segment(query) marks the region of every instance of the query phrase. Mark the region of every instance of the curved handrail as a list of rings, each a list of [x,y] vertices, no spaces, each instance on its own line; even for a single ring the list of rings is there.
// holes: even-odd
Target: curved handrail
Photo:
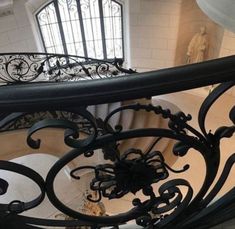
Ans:
[[[196,88],[213,84],[231,81],[234,80],[235,68],[235,56],[232,56],[190,65],[171,68],[142,73],[135,73],[130,76],[125,76],[105,79],[85,80],[77,82],[35,82],[28,84],[23,83],[3,86],[0,89],[0,107],[2,112],[15,111],[33,111],[53,109],[59,109],[68,107],[81,105],[83,106],[140,98],[169,93]]]

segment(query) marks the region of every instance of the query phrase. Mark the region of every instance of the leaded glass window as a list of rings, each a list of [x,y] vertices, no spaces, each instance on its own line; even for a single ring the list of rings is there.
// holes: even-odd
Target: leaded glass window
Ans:
[[[45,51],[49,53],[58,53],[82,56],[99,59],[104,59],[123,58],[123,12],[122,5],[118,2],[114,0],[53,0],[43,7],[36,15],[37,20]]]

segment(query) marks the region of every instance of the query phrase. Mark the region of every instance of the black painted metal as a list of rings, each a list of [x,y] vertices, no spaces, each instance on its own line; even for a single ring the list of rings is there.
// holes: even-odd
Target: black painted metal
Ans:
[[[36,149],[40,147],[40,139],[34,139],[33,134],[42,129],[50,127],[65,129],[64,142],[73,149],[65,154],[50,169],[45,180],[33,170],[24,166],[5,161],[0,161],[0,169],[12,171],[21,174],[30,178],[40,187],[41,193],[36,199],[30,202],[23,202],[19,200],[13,200],[8,204],[0,204],[0,226],[4,228],[15,228],[19,225],[23,228],[37,228],[41,226],[77,226],[86,225],[92,228],[100,228],[108,226],[117,228],[123,224],[135,219],[136,224],[148,229],[155,228],[172,229],[208,228],[235,217],[234,196],[234,188],[216,202],[209,206],[223,186],[235,161],[235,153],[229,157],[218,180],[215,180],[220,163],[221,152],[220,145],[221,139],[232,137],[235,131],[235,107],[230,110],[229,117],[231,122],[229,126],[220,126],[213,132],[207,129],[205,120],[208,112],[211,107],[223,94],[235,84],[234,75],[235,71],[234,56],[191,65],[157,71],[138,73],[122,68],[119,61],[109,62],[85,58],[81,62],[81,57],[50,54],[4,54],[0,56],[1,63],[0,70],[1,79],[9,84],[0,88],[0,108],[3,113],[0,124],[1,131],[20,128],[29,128],[27,142],[29,146]],[[97,192],[98,197],[86,196],[90,202],[99,202],[102,198],[119,199],[127,194],[142,191],[146,198],[142,201],[136,197],[132,202],[133,208],[126,212],[110,216],[95,216],[87,215],[72,209],[60,200],[54,187],[55,178],[62,168],[74,159],[81,156],[92,157],[101,151],[108,163],[92,166],[88,165],[76,168],[71,171],[71,177],[79,182],[79,170],[89,169],[93,172],[94,176],[90,183],[91,191]],[[195,129],[189,122],[193,117],[182,112],[174,113],[159,106],[140,104],[124,105],[114,110],[102,119],[97,119],[87,110],[87,106],[96,104],[140,98],[168,93],[209,85],[220,83],[203,102],[199,112],[198,119],[200,130]],[[170,167],[161,152],[153,150],[155,145],[161,143],[161,138],[169,138],[177,141],[171,152],[179,157],[184,157],[192,147],[200,154],[205,162],[206,172],[201,188],[196,194],[188,181],[182,178],[171,178],[172,173],[182,174],[190,168],[190,162],[178,171]],[[125,130],[119,125],[112,127],[109,123],[113,116],[126,110],[150,112],[168,121],[168,128],[161,129],[156,127],[139,129]],[[24,211],[38,206],[43,199],[45,194],[56,208],[76,220],[69,220],[65,221],[41,219],[19,215]],[[119,141],[142,137],[156,137],[154,143],[145,151],[132,147],[124,152],[120,152]],[[7,194],[8,186],[7,181],[1,179],[0,173],[0,195]],[[86,133],[86,137],[81,139],[78,134],[82,131]],[[46,62],[56,63],[47,69]],[[74,77],[84,80],[73,81]],[[29,120],[28,116],[32,118],[28,123],[22,120]],[[47,82],[37,82],[37,78],[42,80]],[[33,116],[33,112],[37,113],[37,117]],[[153,184],[158,184],[158,190]],[[63,62],[63,58],[70,62]],[[83,126],[85,119],[87,126]],[[33,76],[28,74],[32,72]]]
[[[0,79],[3,84],[12,84],[30,82],[32,81],[37,82],[45,82],[76,81],[93,79],[114,77],[115,76],[134,73],[134,71],[130,69],[126,69],[122,68],[123,60],[121,59],[116,59],[108,61],[76,56],[69,56],[61,54],[39,53],[27,53],[23,54],[19,53],[6,53],[0,56]]]

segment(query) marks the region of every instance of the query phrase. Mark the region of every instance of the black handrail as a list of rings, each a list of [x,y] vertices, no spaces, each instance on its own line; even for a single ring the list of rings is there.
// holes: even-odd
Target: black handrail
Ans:
[[[54,109],[60,109],[76,105],[91,105],[140,98],[164,94],[187,90],[209,85],[235,80],[235,56],[231,56],[223,58],[209,61],[201,63],[177,67],[142,73],[135,73],[130,76],[125,76],[106,79],[91,80],[75,82],[47,82],[7,85],[0,88],[0,109],[5,112],[12,111],[26,111]]]

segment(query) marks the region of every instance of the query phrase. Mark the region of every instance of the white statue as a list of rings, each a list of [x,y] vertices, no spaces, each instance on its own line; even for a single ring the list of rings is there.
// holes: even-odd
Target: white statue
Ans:
[[[205,54],[208,48],[208,37],[206,31],[206,26],[205,28],[204,26],[200,28],[200,32],[195,34],[189,44],[187,52],[187,63],[197,63],[203,61],[205,58]]]

